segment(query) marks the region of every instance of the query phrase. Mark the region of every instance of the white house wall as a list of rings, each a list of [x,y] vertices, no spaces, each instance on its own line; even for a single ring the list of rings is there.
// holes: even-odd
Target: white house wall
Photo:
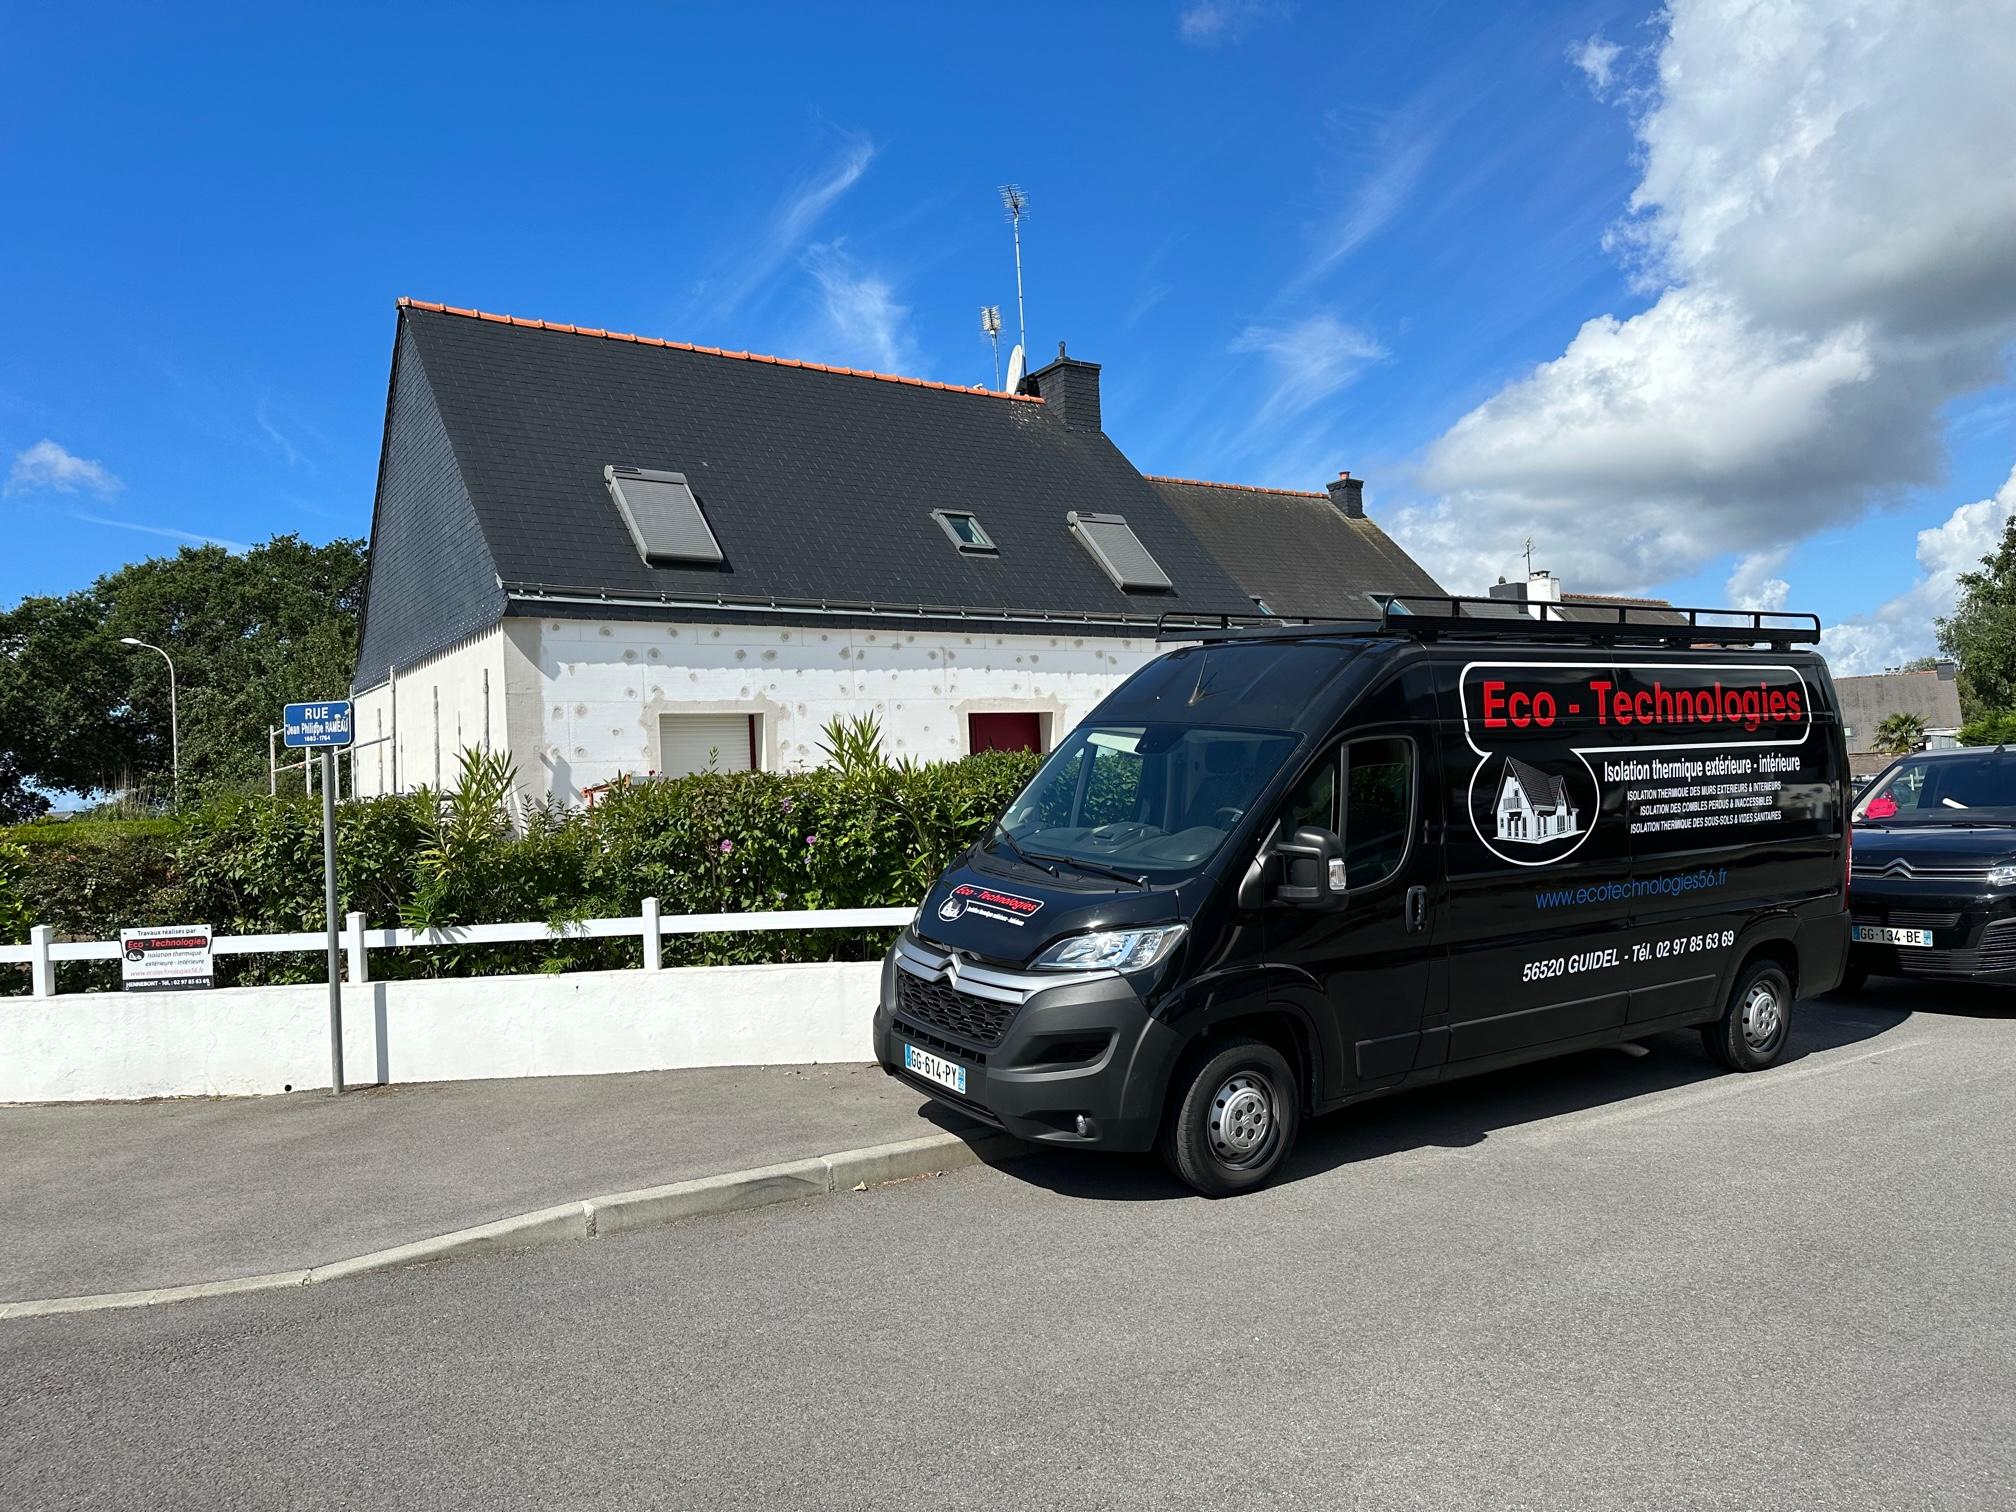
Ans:
[[[968,713],[1033,712],[1046,717],[1047,737],[1053,744],[1126,677],[1164,649],[1152,640],[1072,634],[931,633],[900,628],[849,629],[813,624],[695,626],[633,621],[512,619],[505,626],[510,742],[522,777],[544,780],[532,793],[572,801],[588,786],[660,770],[659,715],[680,712],[740,712],[759,716],[759,765],[772,770],[817,766],[822,728],[835,717],[877,716],[888,755],[942,760],[968,754]],[[527,717],[526,694],[539,689],[536,720]],[[410,676],[401,678],[402,706],[407,696]]]
[[[369,796],[421,787],[454,787],[463,748],[494,749],[506,746],[507,645],[502,625],[473,636],[440,654],[401,672],[394,681],[369,690],[356,697],[354,719],[356,745],[346,764],[344,793]]]

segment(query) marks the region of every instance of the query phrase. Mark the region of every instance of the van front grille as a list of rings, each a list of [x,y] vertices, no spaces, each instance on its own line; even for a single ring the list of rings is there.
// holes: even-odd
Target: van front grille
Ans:
[[[998,1044],[1015,1012],[1017,1005],[987,1000],[957,990],[944,982],[929,982],[900,969],[896,973],[898,993],[897,1010],[906,1017],[983,1047]]]
[[[1962,918],[1959,911],[1931,911],[1900,909],[1891,909],[1882,923],[1892,927],[1937,930],[1949,929],[1957,926]]]
[[[2016,918],[2003,918],[1992,923],[1984,930],[1978,946],[1954,949],[1896,948],[1896,969],[1906,975],[1961,976],[2016,971]]]

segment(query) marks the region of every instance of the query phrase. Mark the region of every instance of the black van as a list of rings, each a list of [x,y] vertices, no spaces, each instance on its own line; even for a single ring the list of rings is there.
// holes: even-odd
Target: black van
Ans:
[[[1039,1144],[1161,1151],[1180,1177],[1213,1196],[1257,1187],[1281,1165],[1305,1116],[1403,1088],[1694,1024],[1712,1055],[1735,1070],[1763,1069],[1783,1053],[1794,996],[1834,988],[1848,952],[1846,754],[1834,695],[1812,615],[1619,607],[1601,624],[1533,617],[1498,600],[1386,599],[1377,620],[1254,624],[1164,620],[1163,639],[1186,642],[1134,674],[1059,745],[990,833],[937,881],[884,962],[875,1051],[889,1073],[967,1114]]]

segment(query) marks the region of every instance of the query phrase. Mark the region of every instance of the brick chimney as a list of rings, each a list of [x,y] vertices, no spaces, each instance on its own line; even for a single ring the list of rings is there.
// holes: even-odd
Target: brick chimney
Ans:
[[[1059,341],[1058,358],[1041,369],[1027,375],[1023,388],[1039,395],[1050,412],[1059,416],[1068,429],[1096,432],[1102,430],[1099,383],[1100,365],[1070,358],[1066,355],[1064,342]]]
[[[1353,477],[1349,471],[1341,471],[1337,479],[1327,483],[1326,489],[1332,502],[1348,519],[1365,519],[1363,502],[1363,480]]]

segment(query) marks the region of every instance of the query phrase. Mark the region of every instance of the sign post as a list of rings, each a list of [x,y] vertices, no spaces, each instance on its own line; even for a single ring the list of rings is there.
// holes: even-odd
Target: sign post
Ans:
[[[354,737],[351,702],[345,701],[286,704],[283,718],[285,746],[320,752],[323,782],[323,844],[332,1085],[332,1095],[341,1095],[345,1089],[342,1034],[341,961],[335,855],[335,751],[351,744]]]

